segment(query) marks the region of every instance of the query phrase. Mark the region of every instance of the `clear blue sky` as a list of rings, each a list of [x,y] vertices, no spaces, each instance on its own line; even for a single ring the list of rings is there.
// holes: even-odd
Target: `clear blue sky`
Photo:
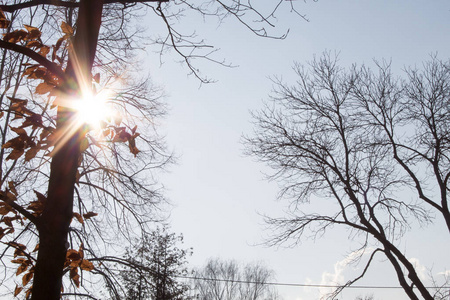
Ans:
[[[217,54],[240,67],[225,68],[207,63],[200,64],[202,72],[218,80],[216,84],[204,85],[199,89],[199,83],[195,78],[186,76],[187,70],[174,61],[179,59],[171,54],[164,56],[164,65],[160,68],[158,58],[151,52],[146,62],[154,81],[165,88],[170,109],[168,116],[161,125],[161,131],[167,135],[168,144],[179,156],[178,164],[170,168],[171,172],[163,177],[163,182],[168,190],[166,194],[174,205],[170,219],[173,232],[184,233],[186,246],[194,247],[194,254],[190,261],[192,266],[202,266],[209,257],[239,260],[239,262],[262,261],[276,271],[278,282],[328,284],[333,277],[346,282],[358,270],[353,267],[343,268],[342,262],[355,246],[348,239],[348,232],[336,230],[330,231],[320,241],[307,241],[293,248],[269,248],[254,245],[261,243],[266,234],[260,214],[280,215],[287,203],[276,201],[277,185],[264,180],[262,172],[267,171],[264,166],[242,155],[241,135],[251,133],[252,127],[249,111],[261,108],[271,89],[270,75],[282,75],[287,82],[295,80],[291,67],[294,61],[305,62],[327,50],[340,52],[341,65],[347,67],[354,63],[372,64],[374,58],[392,60],[393,70],[399,74],[404,66],[419,65],[433,53],[438,53],[438,57],[448,60],[450,51],[450,0],[399,0],[395,1],[325,0],[303,2],[299,0],[295,2],[299,11],[307,15],[309,23],[284,11],[278,15],[277,34],[290,27],[289,37],[283,41],[258,38],[230,18],[218,28],[215,23],[201,23],[185,18],[186,28],[197,28],[198,34],[222,50]],[[413,232],[402,245],[410,258],[416,259],[434,274],[450,269],[450,240],[447,232],[438,226],[425,228],[413,228]],[[360,284],[365,285],[398,285],[389,265],[380,262]],[[348,290],[338,299],[353,299],[358,295],[373,294],[376,299],[406,299],[401,290]],[[279,288],[284,300],[317,299],[320,290],[300,288]],[[270,5],[268,0],[263,5]]]

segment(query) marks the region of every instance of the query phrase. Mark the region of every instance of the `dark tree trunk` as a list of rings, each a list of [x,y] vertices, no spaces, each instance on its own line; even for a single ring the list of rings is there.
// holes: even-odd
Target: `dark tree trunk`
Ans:
[[[64,263],[66,257],[68,232],[73,213],[73,200],[77,169],[79,164],[80,152],[80,142],[85,133],[73,123],[74,111],[64,107],[58,107],[57,126],[57,132],[60,139],[55,148],[51,166],[47,198],[44,210],[38,222],[38,228],[40,239],[39,251],[35,270],[32,293],[32,300],[55,300],[60,299]],[[72,50],[69,56],[69,62],[66,71],[70,82],[65,83],[68,94],[74,96],[79,95],[82,87],[90,87],[91,81],[91,70],[95,56],[103,6],[103,0],[82,0],[80,5],[77,23],[77,27]]]

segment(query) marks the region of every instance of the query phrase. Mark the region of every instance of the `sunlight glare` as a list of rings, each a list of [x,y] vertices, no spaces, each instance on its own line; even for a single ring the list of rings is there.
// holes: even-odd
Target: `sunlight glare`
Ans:
[[[89,94],[84,95],[81,99],[77,100],[75,104],[78,116],[77,119],[80,124],[86,124],[90,126],[94,129],[100,129],[101,125],[101,121],[105,121],[112,116],[112,108],[108,105],[107,96],[105,93],[101,93],[94,95],[89,93]]]

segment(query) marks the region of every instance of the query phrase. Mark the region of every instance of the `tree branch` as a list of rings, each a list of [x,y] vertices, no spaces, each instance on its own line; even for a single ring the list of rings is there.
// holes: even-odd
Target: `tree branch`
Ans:
[[[384,252],[383,249],[377,248],[371,254],[367,263],[366,263],[362,272],[359,276],[346,282],[346,283],[341,286],[338,287],[330,296],[331,296],[330,299],[335,299],[345,288],[350,286],[352,285],[359,280],[364,277],[369,268],[372,261],[374,257],[377,252]]]
[[[56,64],[50,61],[43,56],[37,53],[29,48],[19,45],[1,40],[0,41],[0,48],[11,50],[15,52],[20,53],[32,59],[40,64],[49,70],[49,71],[62,80],[66,80],[66,76],[63,70]]]
[[[87,297],[91,299],[98,300],[98,298],[96,298],[88,294],[84,293],[61,293],[61,296],[76,296]]]
[[[0,193],[0,197],[2,201],[16,210],[23,216],[30,220],[33,223],[37,226],[38,224],[38,219],[32,214],[24,208],[15,202],[5,197]]]
[[[18,10],[22,9],[36,6],[41,5],[50,5],[70,8],[79,7],[80,2],[59,1],[51,0],[29,0],[31,1],[15,4],[5,5],[0,5],[0,9],[6,12],[10,12],[11,13]],[[132,1],[122,0],[104,0],[104,4],[120,3],[124,4],[134,3],[157,2],[167,2],[170,0],[136,0]]]

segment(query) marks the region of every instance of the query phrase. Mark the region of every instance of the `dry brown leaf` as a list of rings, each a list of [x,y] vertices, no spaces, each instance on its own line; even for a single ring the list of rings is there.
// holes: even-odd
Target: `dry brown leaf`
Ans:
[[[93,212],[89,212],[84,214],[83,215],[84,219],[86,219],[86,220],[93,217],[98,215],[97,213]]]
[[[18,268],[16,272],[16,276],[20,275],[22,273],[27,270],[28,266],[25,264],[21,264]]]
[[[72,27],[70,25],[63,21],[61,25],[61,29],[63,33],[67,35],[72,36],[74,32]]]
[[[17,284],[16,287],[14,291],[14,297],[15,297],[21,292],[23,288],[18,286]]]
[[[27,162],[34,158],[40,150],[38,147],[33,147],[29,149],[25,154],[25,161]]]
[[[22,278],[22,285],[25,286],[29,283],[32,278],[33,278],[34,272],[33,272],[30,270],[29,272],[25,274]]]
[[[73,214],[73,218],[74,216],[78,221],[79,223],[83,224],[84,222],[84,221],[82,217],[79,213],[74,212]]]
[[[67,250],[66,258],[67,257],[69,259],[77,261],[80,260],[80,255],[78,251],[74,249],[71,249]]]
[[[42,95],[52,91],[54,88],[54,86],[49,84],[45,82],[41,82],[36,88],[35,92]]]
[[[95,268],[94,267],[93,263],[85,259],[83,259],[80,265],[80,268],[83,270],[87,271],[91,271]]]
[[[6,158],[6,160],[16,160],[22,156],[24,152],[24,149],[14,149]]]
[[[10,190],[13,194],[17,196],[18,194],[17,192],[13,181],[9,181],[8,184],[8,186]]]

